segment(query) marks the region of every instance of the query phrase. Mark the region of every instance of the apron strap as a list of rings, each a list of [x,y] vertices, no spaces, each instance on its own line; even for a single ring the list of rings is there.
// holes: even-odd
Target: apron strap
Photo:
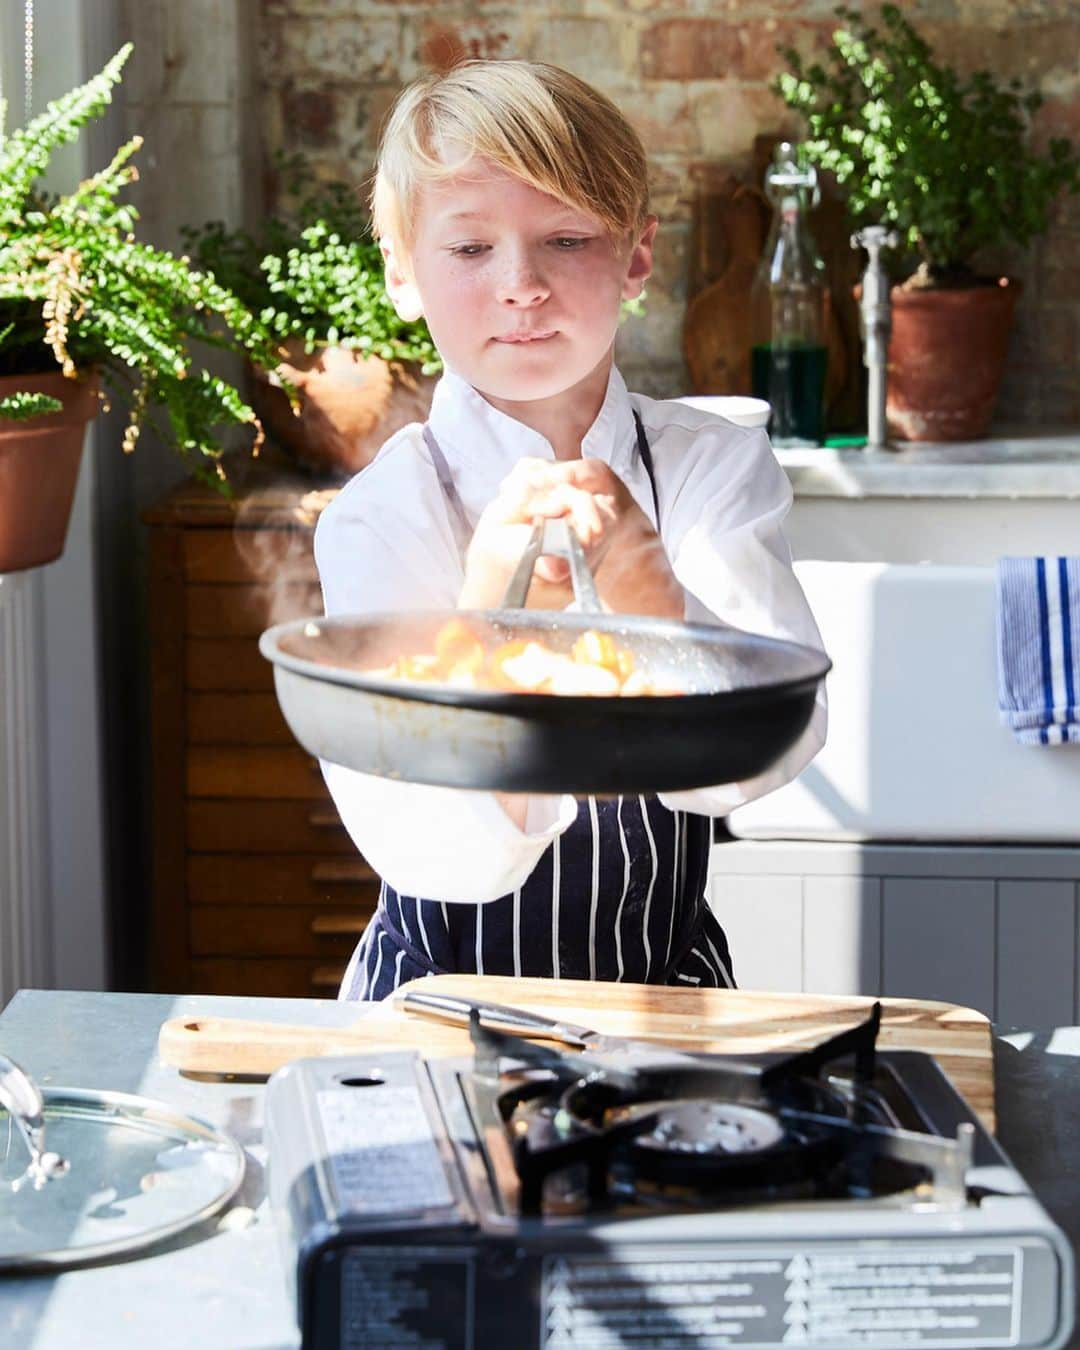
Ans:
[[[448,509],[451,527],[463,559],[472,536],[472,529],[465,509],[455,485],[449,465],[429,424],[425,423],[423,427],[423,436],[431,457]]]
[[[640,415],[635,408],[633,414],[636,430],[638,451],[649,479],[654,507],[656,531],[659,535],[660,528],[660,512],[658,494],[651,451]]]
[[[463,557],[472,537],[472,527],[454,482],[450,467],[429,424],[425,423],[423,427],[423,436],[433,463],[448,509],[451,527]],[[633,413],[635,425],[638,451],[649,480],[652,495],[657,531],[659,531],[660,515],[658,494],[651,451],[640,415],[635,409]]]

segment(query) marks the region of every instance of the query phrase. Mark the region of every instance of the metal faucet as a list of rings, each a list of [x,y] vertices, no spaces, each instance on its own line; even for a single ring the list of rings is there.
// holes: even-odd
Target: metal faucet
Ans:
[[[866,249],[868,261],[861,283],[860,322],[864,344],[864,362],[868,370],[867,449],[887,448],[886,407],[886,389],[888,349],[891,330],[891,311],[888,279],[881,264],[880,255],[882,247],[896,247],[899,241],[898,233],[883,226],[868,226],[852,234],[851,247]]]

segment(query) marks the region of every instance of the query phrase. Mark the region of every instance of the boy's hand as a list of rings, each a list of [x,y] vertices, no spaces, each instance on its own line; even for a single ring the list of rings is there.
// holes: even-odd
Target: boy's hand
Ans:
[[[617,511],[610,494],[597,494],[579,487],[567,470],[585,461],[552,463],[545,460],[527,458],[518,461],[480,517],[467,553],[465,583],[458,601],[461,608],[497,608],[538,519],[568,517],[593,565]],[[567,563],[560,558],[538,557],[527,599],[529,607],[561,609],[573,599]]]
[[[479,520],[466,559],[466,577],[458,605],[463,608],[497,608],[537,519],[566,517],[579,536],[603,604],[612,611],[681,618],[685,609],[682,590],[672,573],[659,538],[622,481],[604,462],[593,459],[555,461],[524,459],[519,461]],[[526,604],[533,608],[563,609],[574,599],[567,560],[544,556],[537,560]]]

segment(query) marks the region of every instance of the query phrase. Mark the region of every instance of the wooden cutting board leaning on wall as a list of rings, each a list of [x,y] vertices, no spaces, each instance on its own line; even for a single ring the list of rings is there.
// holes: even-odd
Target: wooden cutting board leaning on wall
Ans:
[[[412,987],[521,1008],[610,1034],[649,1040],[700,1052],[732,1054],[805,1049],[865,1019],[875,999],[860,997],[840,997],[485,976],[443,975],[416,981]],[[164,1023],[158,1040],[162,1061],[187,1072],[219,1074],[269,1074],[291,1060],[308,1056],[370,1053],[390,1049],[415,1049],[427,1057],[470,1054],[468,1030],[423,1016],[403,1012],[392,999],[382,1004],[357,1005],[357,1021],[341,1028],[251,1022],[217,1017],[183,1017]],[[995,1123],[991,1031],[988,1019],[971,1008],[925,1000],[881,999],[882,1021],[878,1045],[885,1050],[910,1049],[930,1053],[991,1131]]]

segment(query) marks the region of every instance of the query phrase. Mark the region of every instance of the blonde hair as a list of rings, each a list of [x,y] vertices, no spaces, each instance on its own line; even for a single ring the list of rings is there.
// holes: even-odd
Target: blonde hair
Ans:
[[[397,97],[381,137],[371,203],[375,235],[406,251],[412,242],[417,190],[423,183],[445,177],[474,155],[487,159],[533,187],[599,219],[615,240],[643,230],[648,214],[647,162],[639,137],[616,106],[597,90],[557,66],[521,61],[470,60],[413,82]]]

